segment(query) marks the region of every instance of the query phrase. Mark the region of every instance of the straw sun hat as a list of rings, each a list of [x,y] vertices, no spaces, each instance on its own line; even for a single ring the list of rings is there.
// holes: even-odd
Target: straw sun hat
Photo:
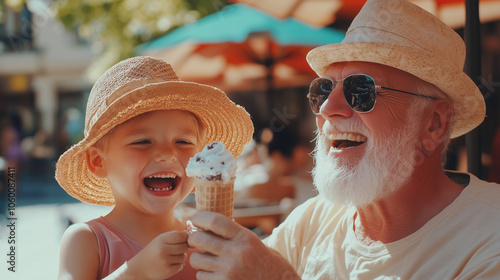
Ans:
[[[485,119],[485,101],[477,86],[463,71],[465,56],[465,44],[459,35],[433,15],[406,0],[368,0],[351,24],[344,39],[341,43],[322,46],[314,49],[307,55],[307,60],[314,71],[320,76],[324,76],[330,65],[337,62],[358,61],[378,63],[400,69],[436,86],[449,96],[454,106],[454,124],[451,131],[452,139],[468,132],[477,126]]]
[[[215,141],[222,141],[230,152],[236,157],[240,155],[245,145],[252,140],[253,125],[247,112],[241,107],[235,104],[219,89],[209,86],[191,82],[182,81],[178,78],[170,65],[162,60],[145,56],[141,56],[125,60],[112,67],[96,82],[91,91],[88,102],[86,112],[84,139],[72,147],[61,156],[56,165],[56,179],[68,194],[82,201],[100,205],[114,205],[114,199],[108,184],[107,180],[95,177],[89,170],[86,163],[86,153],[87,149],[114,127],[138,115],[157,110],[179,109],[191,112],[198,117],[205,129],[206,135],[205,144]]]

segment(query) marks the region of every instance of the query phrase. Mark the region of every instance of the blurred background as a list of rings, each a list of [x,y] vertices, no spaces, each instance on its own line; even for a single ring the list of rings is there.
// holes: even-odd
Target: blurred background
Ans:
[[[54,180],[55,162],[64,151],[83,138],[86,101],[93,84],[104,71],[121,60],[137,55],[149,55],[162,58],[171,63],[181,79],[213,85],[223,89],[233,101],[245,107],[252,117],[255,128],[254,141],[248,145],[240,159],[237,183],[236,220],[265,237],[296,205],[315,195],[310,175],[315,124],[306,99],[308,84],[316,77],[305,61],[306,53],[316,46],[340,42],[351,21],[365,2],[360,0],[278,0],[274,1],[256,0],[168,0],[104,0],[0,0],[0,225],[0,255],[7,259],[6,197],[7,169],[15,170],[18,252],[18,273],[8,273],[6,261],[0,261],[0,279],[28,279],[33,272],[40,279],[53,279],[57,276],[58,244],[62,233],[69,224],[88,220],[107,213],[108,208],[82,204],[65,193]],[[481,157],[479,177],[500,183],[500,114],[500,0],[480,1],[480,29],[481,75],[472,78],[483,92],[487,106],[487,118],[479,130]],[[465,13],[464,0],[415,0],[414,2],[434,13],[464,37]],[[451,140],[446,169],[467,171],[466,136]],[[189,215],[190,207],[180,207],[178,215]],[[193,201],[189,196],[186,206]]]

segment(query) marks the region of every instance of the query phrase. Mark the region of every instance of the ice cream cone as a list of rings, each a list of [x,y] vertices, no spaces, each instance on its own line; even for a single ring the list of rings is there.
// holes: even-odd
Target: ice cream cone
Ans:
[[[205,211],[216,212],[222,214],[231,219],[233,215],[234,193],[234,184],[235,178],[232,178],[229,182],[225,183],[222,181],[211,181],[195,178],[195,189],[196,209],[199,211]]]

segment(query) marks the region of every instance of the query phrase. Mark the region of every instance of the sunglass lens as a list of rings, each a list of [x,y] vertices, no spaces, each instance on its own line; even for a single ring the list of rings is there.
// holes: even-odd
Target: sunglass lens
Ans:
[[[368,112],[372,110],[375,104],[376,96],[376,91],[375,84],[374,80],[370,77],[366,75],[352,75],[345,78],[343,84],[343,90],[346,100],[353,110],[360,112]]]
[[[315,114],[319,114],[320,108],[327,98],[333,89],[333,81],[327,78],[316,78],[310,85],[309,92],[308,96],[310,105],[312,110]]]

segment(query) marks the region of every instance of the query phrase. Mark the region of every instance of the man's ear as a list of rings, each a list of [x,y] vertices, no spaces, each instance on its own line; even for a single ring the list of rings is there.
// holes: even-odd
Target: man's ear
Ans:
[[[430,115],[426,124],[422,141],[422,145],[425,150],[430,153],[434,152],[444,141],[447,134],[450,128],[453,117],[453,106],[451,101],[446,99],[440,99],[433,102],[434,105],[431,110]]]
[[[86,160],[87,166],[89,169],[96,177],[101,178],[107,178],[107,173],[104,164],[104,158],[101,150],[94,146],[91,146],[86,152]]]

